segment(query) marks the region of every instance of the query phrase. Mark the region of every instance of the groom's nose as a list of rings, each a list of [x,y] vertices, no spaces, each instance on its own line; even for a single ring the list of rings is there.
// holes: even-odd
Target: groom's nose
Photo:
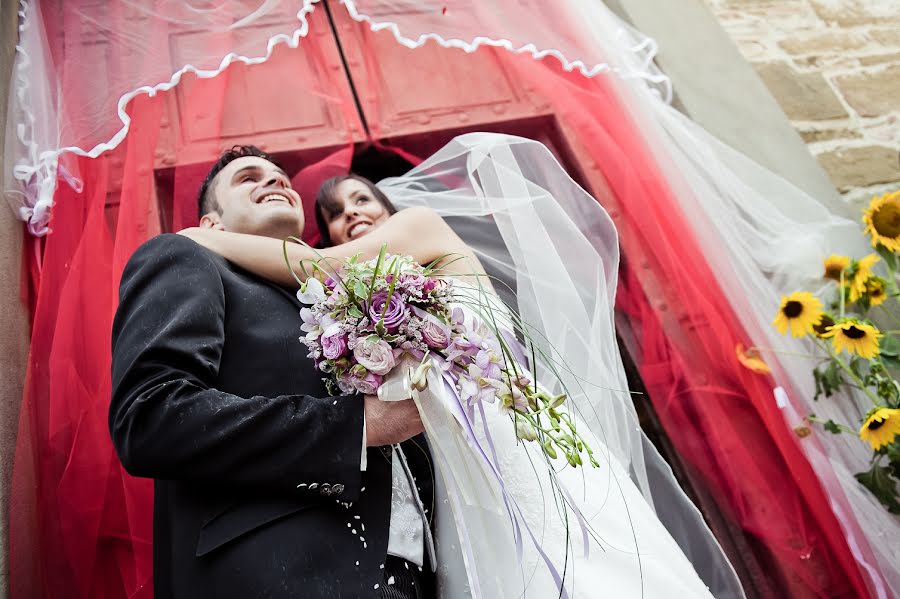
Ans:
[[[265,182],[265,186],[267,187],[275,185],[279,185],[280,187],[284,188],[289,186],[287,179],[278,173],[272,173]]]

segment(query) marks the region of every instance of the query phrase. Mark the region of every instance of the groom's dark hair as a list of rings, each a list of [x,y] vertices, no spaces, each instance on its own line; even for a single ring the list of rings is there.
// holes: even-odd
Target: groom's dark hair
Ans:
[[[248,157],[258,157],[267,160],[283,170],[280,164],[270,155],[253,145],[236,145],[223,153],[209,171],[200,188],[198,195],[198,219],[210,212],[215,211],[221,214],[222,210],[214,194],[209,192],[215,178],[224,167],[237,158]]]

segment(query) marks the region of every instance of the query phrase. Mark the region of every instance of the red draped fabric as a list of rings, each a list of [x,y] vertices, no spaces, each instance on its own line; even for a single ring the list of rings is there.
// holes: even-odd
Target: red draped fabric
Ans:
[[[151,597],[152,483],[126,475],[115,457],[107,432],[111,325],[120,273],[133,249],[168,226],[177,229],[196,223],[196,189],[220,149],[237,142],[253,143],[252,127],[242,140],[234,137],[235,105],[250,116],[270,110],[271,94],[245,96],[245,83],[230,85],[229,70],[215,80],[191,83],[190,91],[178,97],[180,114],[203,115],[203,141],[186,143],[189,121],[173,132],[166,122],[172,92],[138,97],[129,108],[134,121],[124,144],[111,154],[78,161],[83,191],[59,185],[52,226],[40,263],[30,262],[28,271],[36,288],[32,343],[15,463],[10,524],[10,580],[13,599]],[[692,235],[698,216],[681,213],[655,151],[646,144],[612,75],[589,79],[563,71],[553,59],[543,61],[484,48],[518,77],[547,104],[581,159],[599,199],[615,218],[628,268],[623,272],[617,306],[631,318],[640,336],[639,366],[653,404],[681,457],[706,486],[728,518],[751,538],[754,557],[766,567],[768,590],[782,597],[869,597],[866,586],[816,477],[774,405],[771,380],[740,369],[734,358],[735,343],[748,339]],[[329,80],[302,81],[312,97],[329,98],[337,114],[350,115],[337,124],[339,141],[283,157],[307,205],[307,234],[313,235],[310,203],[321,180],[350,168],[356,108],[345,93],[329,90]],[[386,140],[411,163],[425,146],[419,138]],[[366,114],[371,132],[382,132],[377,96]],[[290,60],[297,52],[316,51],[304,45],[281,53],[272,60]],[[409,60],[432,60],[441,54],[433,49]],[[161,164],[159,157],[175,147],[173,164]],[[334,72],[335,85],[346,86],[343,73]],[[370,44],[368,57],[374,61],[379,49]],[[36,256],[27,240],[26,257]]]

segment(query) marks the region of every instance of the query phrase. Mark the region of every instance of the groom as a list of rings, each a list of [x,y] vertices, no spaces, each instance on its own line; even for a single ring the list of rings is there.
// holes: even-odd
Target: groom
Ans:
[[[430,595],[432,563],[427,549],[433,505],[433,479],[418,413],[412,401],[386,402],[358,395],[331,397],[300,340],[300,306],[292,292],[257,278],[183,236],[162,234],[137,249],[122,274],[119,305],[113,327],[113,390],[109,418],[111,436],[122,463],[131,475],[155,478],[154,535],[154,581],[156,598],[424,598]],[[238,146],[222,155],[199,191],[201,226],[282,239],[302,233],[304,222],[301,201],[283,170],[271,158],[252,146]],[[391,445],[403,442],[402,451],[391,451]]]

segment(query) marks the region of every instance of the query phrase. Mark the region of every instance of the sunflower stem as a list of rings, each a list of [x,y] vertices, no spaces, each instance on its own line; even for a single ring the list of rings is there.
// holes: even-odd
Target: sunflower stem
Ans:
[[[828,344],[816,339],[813,341],[827,352],[835,362],[839,365],[869,398],[875,406],[884,407],[877,396],[872,393],[865,384],[842,359],[839,358],[837,354]]]
[[[791,352],[767,347],[755,346],[751,346],[745,350],[745,353],[754,350],[761,351],[788,356],[815,359],[819,359],[821,357],[810,354],[798,352]]]
[[[842,270],[840,274],[840,283],[839,287],[840,299],[840,317],[843,318],[845,317],[845,293],[844,286],[845,282],[844,275],[844,270]]]
[[[855,436],[857,435],[857,431],[843,424],[837,423],[832,420],[832,421],[839,430],[845,433],[848,433]],[[829,421],[822,419],[815,416],[810,415],[806,417],[807,421],[814,423],[824,424]]]
[[[897,323],[900,324],[900,318],[897,317],[894,313],[889,310],[883,305],[879,305],[878,307],[880,308]]]

